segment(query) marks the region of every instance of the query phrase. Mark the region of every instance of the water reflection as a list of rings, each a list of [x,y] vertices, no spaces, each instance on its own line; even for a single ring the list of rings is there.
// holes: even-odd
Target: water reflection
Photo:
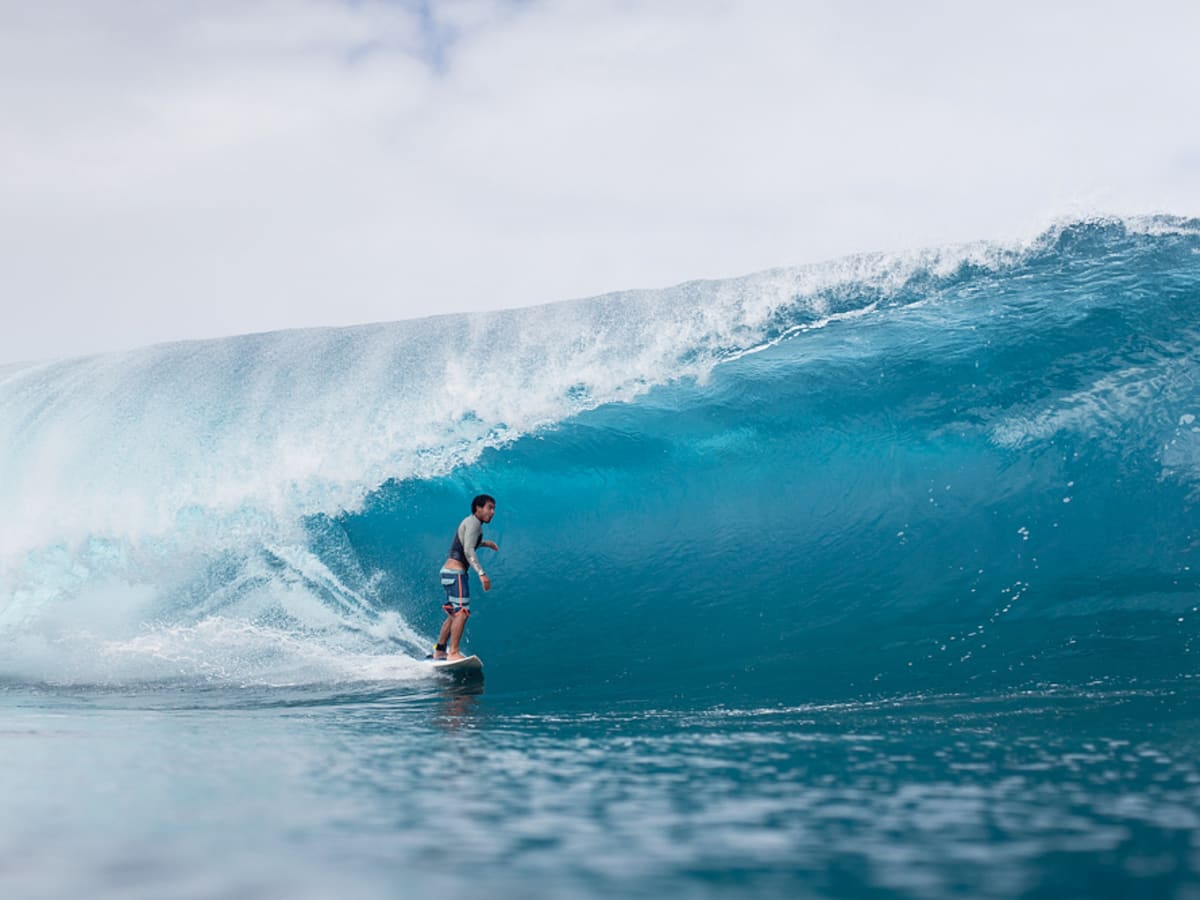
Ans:
[[[433,719],[434,726],[450,732],[457,731],[475,723],[478,717],[480,698],[484,691],[484,681],[481,673],[473,675],[456,675],[446,679],[444,684],[439,686],[438,710]]]

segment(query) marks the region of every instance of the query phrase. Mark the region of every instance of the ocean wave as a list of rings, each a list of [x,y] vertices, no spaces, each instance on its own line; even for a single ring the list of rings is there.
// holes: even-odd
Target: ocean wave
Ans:
[[[1147,217],[1064,222],[1026,242],[973,244],[898,255],[865,254],[824,264],[515,310],[350,328],[288,331],[0,369],[0,504],[0,631],[26,649],[20,671],[50,671],[83,642],[100,671],[158,677],[173,664],[201,679],[219,671],[286,681],[292,668],[342,677],[319,660],[416,654],[431,630],[424,566],[436,564],[446,517],[475,489],[502,491],[532,549],[505,555],[537,572],[546,555],[643,611],[662,601],[653,571],[702,571],[714,586],[689,596],[689,641],[711,632],[737,643],[752,639],[745,618],[773,591],[767,571],[797,551],[812,568],[782,607],[820,633],[844,632],[857,617],[899,649],[866,656],[904,670],[932,666],[962,639],[973,646],[1015,582],[1024,596],[1078,600],[1080,574],[1060,553],[1089,557],[1099,583],[1130,598],[1117,608],[1184,612],[1194,584],[1182,568],[1197,539],[1186,529],[1200,466],[1189,418],[1199,415],[1196,301],[1200,279],[1196,219]],[[1128,524],[1127,558],[1103,536],[1106,509],[1134,515],[1153,508],[1153,522]],[[650,654],[648,641],[621,626],[595,648],[594,664],[609,666],[619,645]],[[601,598],[584,594],[579,627],[603,622]],[[539,629],[535,600],[505,627]],[[993,644],[954,657],[963,668],[995,655]],[[679,512],[682,507],[716,517],[707,535]],[[260,668],[253,642],[285,648]],[[618,519],[618,528],[578,505],[581,499]],[[518,574],[512,580],[532,599],[541,589]],[[589,534],[582,549],[562,541],[581,528]],[[790,624],[780,632],[814,652]],[[563,625],[567,643],[589,640]],[[994,670],[1016,668],[1012,650]],[[858,680],[872,665],[851,665]]]

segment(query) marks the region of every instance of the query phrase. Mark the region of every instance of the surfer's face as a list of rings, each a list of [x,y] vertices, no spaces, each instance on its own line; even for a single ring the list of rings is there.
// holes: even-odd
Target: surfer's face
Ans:
[[[495,504],[490,502],[475,510],[475,515],[482,523],[489,523],[493,518],[495,511]]]

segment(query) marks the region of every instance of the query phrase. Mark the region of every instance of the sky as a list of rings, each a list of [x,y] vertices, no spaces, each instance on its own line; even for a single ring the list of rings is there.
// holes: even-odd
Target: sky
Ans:
[[[163,341],[515,307],[815,262],[861,252],[891,252],[977,240],[1021,240],[1064,218],[1110,214],[1200,215],[1200,70],[1194,64],[1200,5],[1192,2],[895,2],[775,0],[205,0],[0,0],[0,364],[126,349]]]

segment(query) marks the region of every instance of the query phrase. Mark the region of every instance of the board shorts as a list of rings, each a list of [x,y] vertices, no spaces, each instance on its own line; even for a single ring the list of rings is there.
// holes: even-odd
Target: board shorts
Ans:
[[[456,571],[443,568],[440,572],[441,583],[446,593],[446,601],[442,607],[448,615],[453,616],[460,612],[470,615],[469,602],[469,571]]]

